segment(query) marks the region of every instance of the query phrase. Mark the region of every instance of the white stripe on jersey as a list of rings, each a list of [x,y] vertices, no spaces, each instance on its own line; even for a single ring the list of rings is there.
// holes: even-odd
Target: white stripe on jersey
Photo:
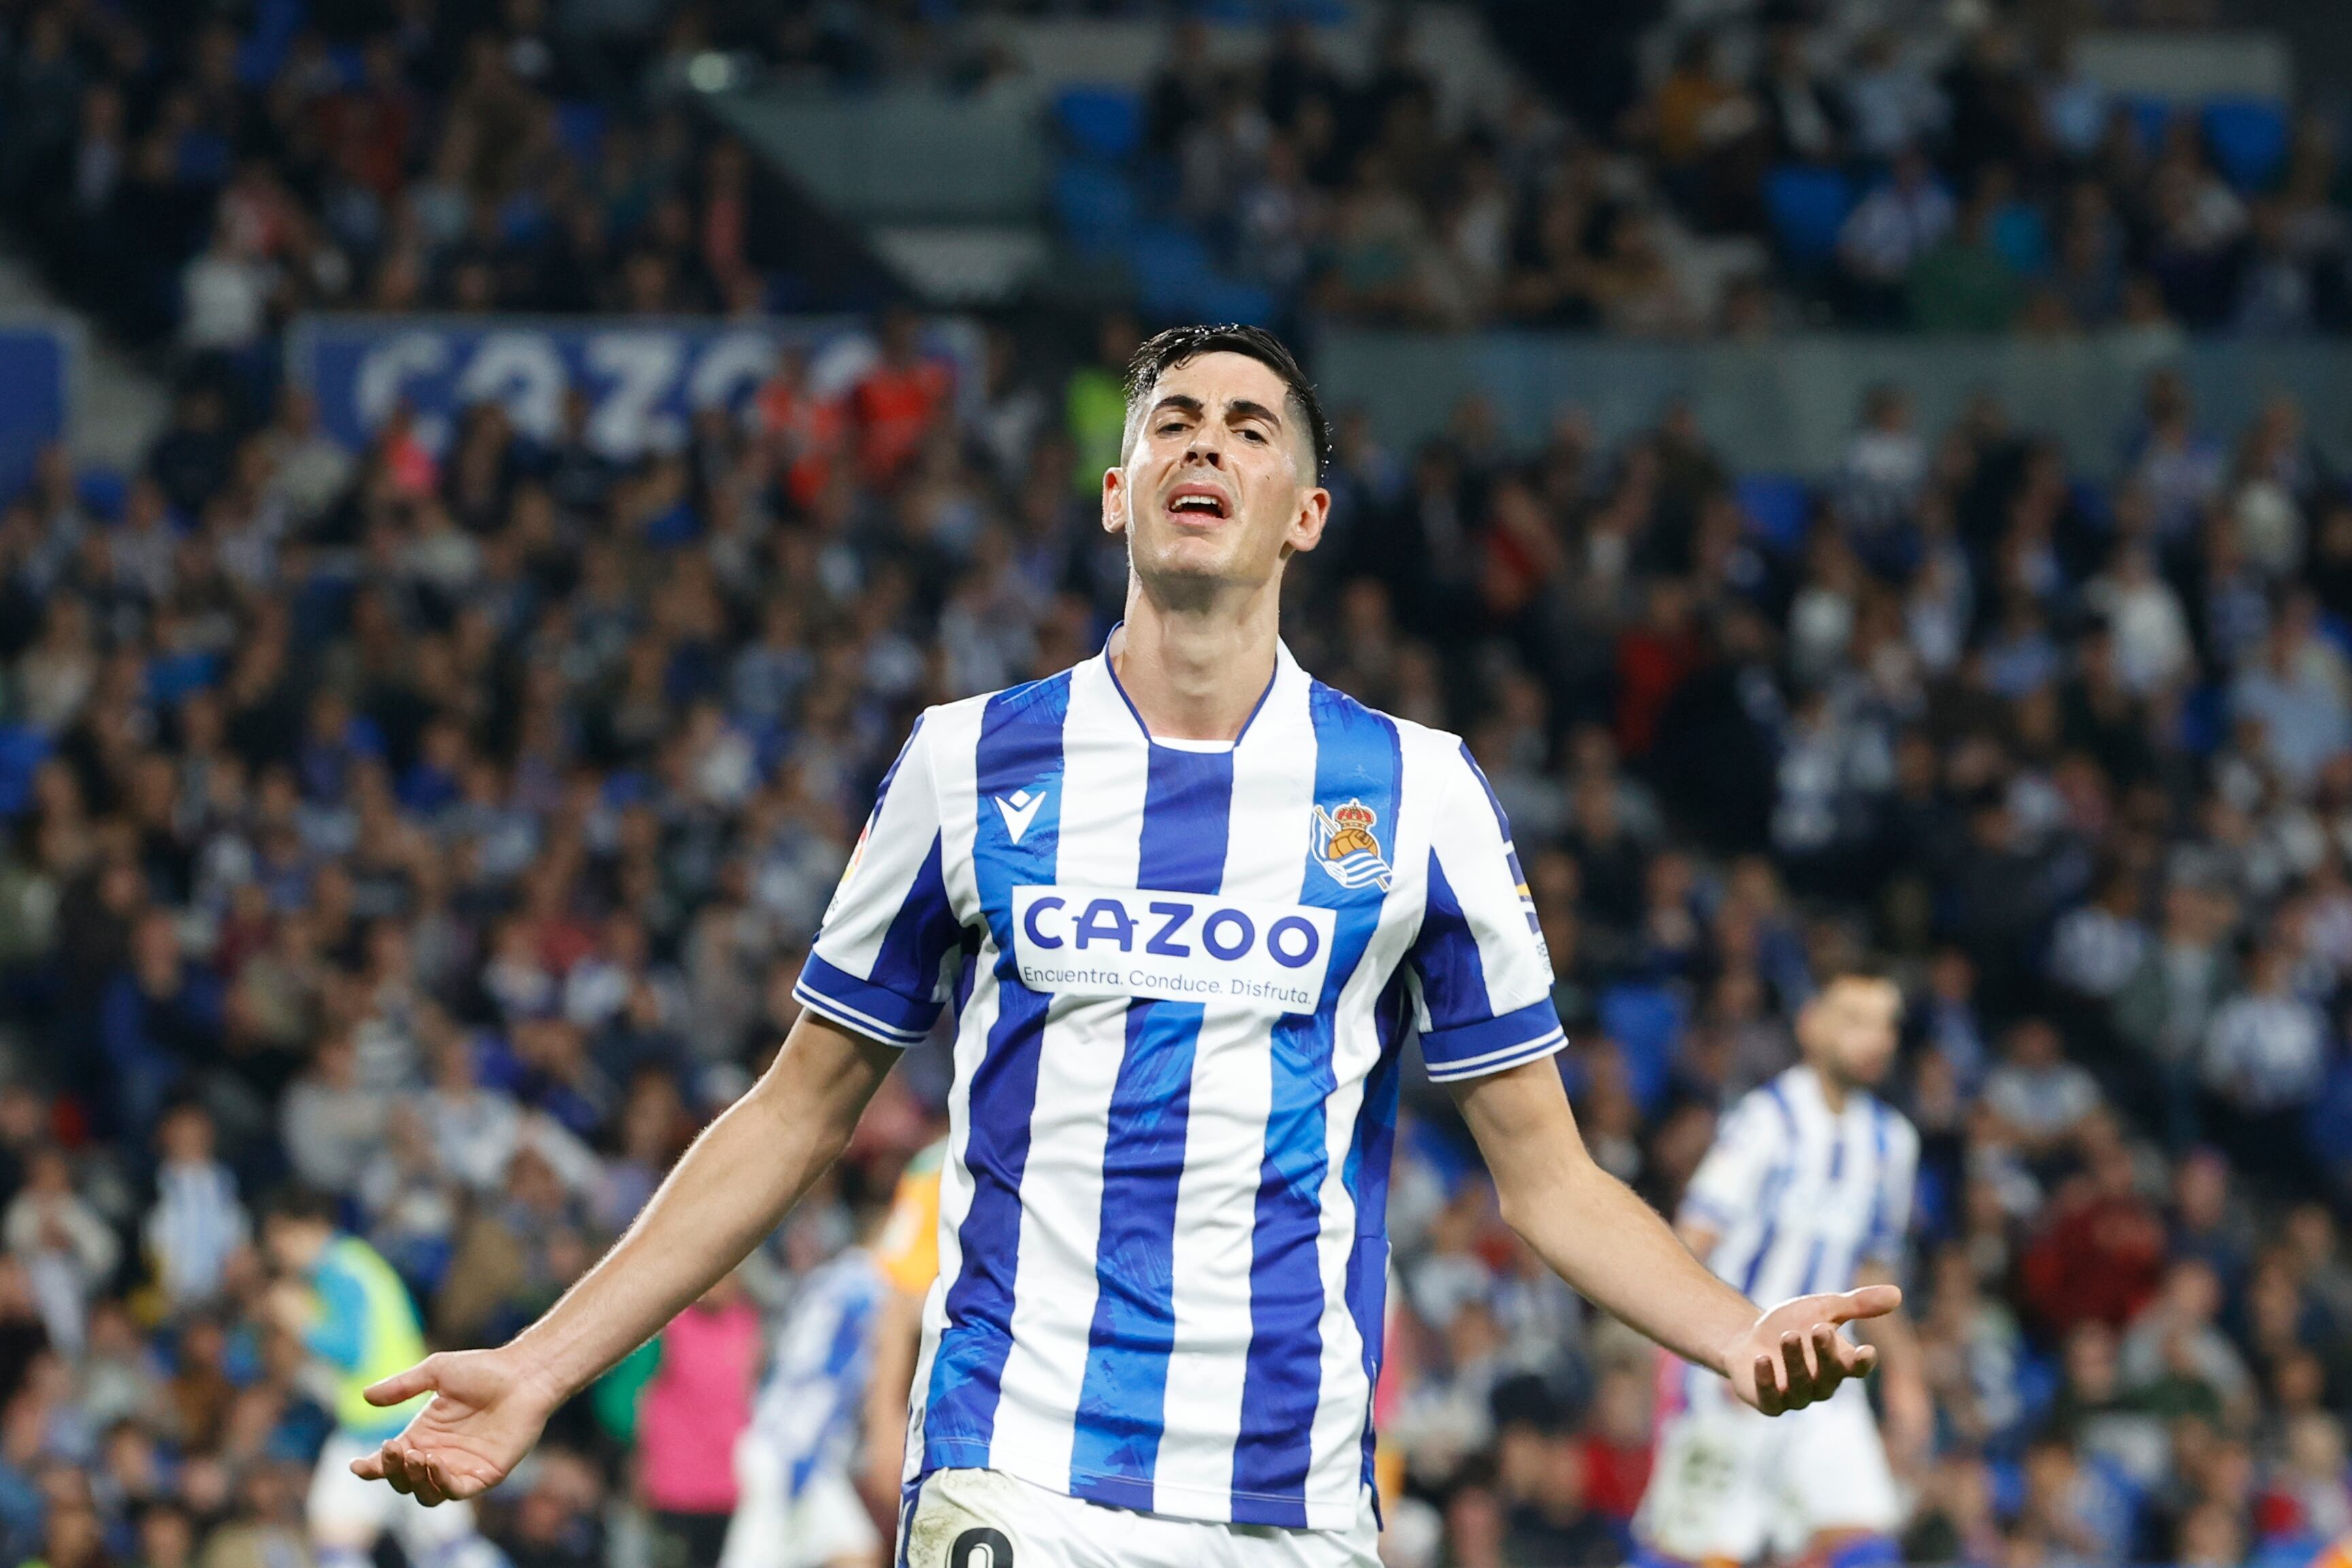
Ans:
[[[1269,1074],[1248,1070],[1265,1053],[1264,1019],[1257,1015],[1233,1009],[1204,1018],[1194,1060],[1191,1091],[1197,1100],[1227,1084],[1233,1115],[1192,1125],[1173,1228],[1172,1303],[1180,1348],[1170,1356],[1165,1423],[1155,1473],[1155,1488],[1216,1500],[1232,1487],[1234,1442],[1240,1427],[1247,1342],[1229,1303],[1248,1299],[1255,1204],[1272,1084]],[[1233,808],[1236,819],[1293,820],[1313,810],[1314,755],[1304,747],[1255,746],[1235,748]],[[1223,888],[1239,897],[1292,905],[1299,902],[1307,869],[1302,859],[1271,854],[1243,834],[1231,834],[1224,857]],[[1258,720],[1293,729],[1307,723],[1305,682],[1271,692]],[[1230,1514],[1203,1500],[1212,1518]]]
[[[1038,1075],[1026,1171],[1021,1188],[1020,1260],[1024,1275],[1034,1270],[1057,1282],[1053,1290],[1022,1291],[1015,1297],[1012,1342],[995,1426],[996,1439],[1045,1471],[1067,1475],[1086,1358],[1067,1354],[1069,1346],[1087,1344],[1097,1303],[1097,1232],[1103,1202],[1102,1169],[1109,1106],[1121,1056],[1099,1032],[1104,1007],[1088,999],[1061,996],[1048,1005],[1044,1056],[1057,1066]],[[1066,726],[1104,735],[1101,746],[1066,752],[1060,836],[1063,864],[1084,863],[1098,886],[1136,886],[1139,840],[1134,826],[1142,818],[1150,747],[1107,681],[1073,682]]]
[[[887,782],[795,991],[810,1010],[879,1040],[918,1040],[961,993],[941,1207],[940,1280],[928,1306],[909,1447],[909,1477],[950,1465],[997,1468],[1078,1497],[1194,1518],[1322,1530],[1352,1524],[1368,1469],[1370,1378],[1385,1285],[1387,1162],[1404,1038],[1416,1032],[1432,1077],[1463,1078],[1545,1058],[1563,1044],[1543,955],[1501,814],[1457,738],[1375,714],[1307,676],[1284,650],[1263,705],[1230,751],[1153,745],[1100,656],[1051,680],[927,712]]]
[[[1903,1116],[1866,1092],[1850,1091],[1842,1112],[1832,1112],[1812,1069],[1800,1064],[1748,1093],[1723,1119],[1715,1144],[1687,1186],[1680,1217],[1715,1231],[1719,1239],[1707,1262],[1718,1276],[1765,1305],[1802,1293],[1848,1291],[1864,1262],[1897,1270],[1910,1214],[1918,1146],[1916,1132]]]

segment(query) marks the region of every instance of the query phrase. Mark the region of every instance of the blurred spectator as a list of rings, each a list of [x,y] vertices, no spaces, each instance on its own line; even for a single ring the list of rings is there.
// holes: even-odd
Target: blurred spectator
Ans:
[[[36,1151],[28,1162],[25,1182],[0,1218],[9,1251],[19,1260],[49,1343],[64,1355],[78,1355],[83,1344],[90,1299],[110,1279],[121,1255],[117,1235],[75,1188],[70,1163],[63,1151],[51,1145]]]
[[[164,1294],[174,1312],[208,1302],[222,1288],[230,1260],[252,1241],[251,1225],[230,1172],[215,1157],[215,1130],[210,1114],[199,1104],[181,1103],[164,1113],[156,1137],[163,1156],[156,1174],[157,1197],[144,1222],[144,1245]]]
[[[2101,1096],[2096,1083],[2083,1067],[2065,1059],[2057,1031],[2045,1020],[2029,1018],[2014,1026],[2004,1040],[2002,1061],[1985,1080],[1982,1103],[2008,1137],[2030,1157],[2039,1158],[2057,1151],[2076,1137],[2088,1119],[2101,1108]]]
[[[646,1390],[636,1434],[640,1462],[637,1486],[660,1533],[656,1560],[677,1568],[716,1568],[738,1499],[732,1452],[750,1417],[751,1395],[761,1354],[761,1317],[731,1274],[679,1315],[659,1337],[659,1363]]]

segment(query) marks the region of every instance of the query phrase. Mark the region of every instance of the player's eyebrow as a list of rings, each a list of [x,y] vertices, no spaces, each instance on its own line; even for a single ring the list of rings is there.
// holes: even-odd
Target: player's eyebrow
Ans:
[[[1283,423],[1278,412],[1252,399],[1234,399],[1226,403],[1227,416],[1262,420],[1279,431]],[[1206,406],[1202,400],[1190,394],[1171,393],[1160,397],[1154,404],[1151,412],[1154,416],[1164,411],[1175,410],[1198,417],[1205,416]]]

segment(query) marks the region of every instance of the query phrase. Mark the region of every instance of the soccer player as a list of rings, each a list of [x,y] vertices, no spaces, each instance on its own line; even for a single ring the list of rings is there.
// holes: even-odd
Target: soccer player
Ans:
[[[520,1459],[554,1406],[662,1322],[765,1235],[841,1147],[898,1048],[922,1037],[951,1000],[958,1017],[939,1249],[913,1401],[898,1550],[913,1567],[1376,1563],[1368,1407],[1380,1361],[1387,1167],[1406,1040],[1456,1095],[1516,1229],[1575,1287],[1771,1413],[1821,1401],[1874,1360],[1837,1329],[1895,1306],[1895,1290],[1804,1297],[1765,1312],[1710,1273],[1584,1150],[1551,1055],[1563,1044],[1546,960],[1504,819],[1457,738],[1375,713],[1307,676],[1277,638],[1284,566],[1319,540],[1330,498],[1318,481],[1327,433],[1312,388],[1286,348],[1255,328],[1166,331],[1137,351],[1122,462],[1102,477],[1102,523],[1130,552],[1126,617],[1100,654],[1046,680],[927,711],[888,775],[796,988],[804,1009],[770,1072],[699,1138],[614,1249],[542,1318],[505,1347],[436,1355],[373,1391],[386,1403],[437,1394],[406,1430],[354,1468],[428,1501],[475,1496]]]
[[[262,1243],[278,1277],[268,1299],[272,1317],[331,1371],[336,1390],[332,1413],[337,1424],[319,1456],[306,1505],[307,1524],[321,1568],[367,1568],[380,1532],[390,1528],[414,1568],[498,1568],[505,1557],[477,1533],[469,1504],[435,1511],[421,1499],[372,1487],[353,1472],[354,1462],[373,1453],[426,1403],[418,1396],[390,1403],[369,1398],[370,1386],[415,1362],[425,1352],[424,1335],[406,1288],[393,1269],[365,1241],[338,1230],[332,1197],[297,1187],[275,1196],[265,1211]]]
[[[881,1561],[881,1538],[852,1477],[880,1305],[890,1290],[873,1252],[854,1244],[813,1273],[795,1295],[748,1426],[733,1455],[740,1500],[728,1530],[718,1568],[872,1568]]]
[[[1851,971],[1832,977],[1797,1016],[1802,1061],[1744,1096],[1724,1120],[1717,1142],[1691,1180],[1678,1219],[1679,1235],[1720,1280],[1750,1295],[1796,1294],[1893,1283],[1910,1210],[1919,1141],[1909,1122],[1872,1094],[1894,1055],[1900,994],[1889,980]],[[1888,1459],[1860,1384],[1773,1423],[1728,1396],[1722,1383],[1669,1357],[1664,1363],[1655,1464],[1635,1525],[1647,1562],[1747,1563],[1766,1552],[1821,1568],[1876,1568],[1900,1560],[1890,1533],[1899,1524],[1899,1504]],[[1925,1453],[1932,1416],[1915,1341],[1903,1316],[1888,1312],[1866,1325],[1884,1368],[1882,1391],[1895,1447],[1914,1458]]]

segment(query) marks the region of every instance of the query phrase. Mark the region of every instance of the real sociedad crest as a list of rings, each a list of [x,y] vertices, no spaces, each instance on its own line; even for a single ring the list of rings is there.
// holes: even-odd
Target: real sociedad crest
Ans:
[[[1315,808],[1316,848],[1322,868],[1343,887],[1352,890],[1376,885],[1385,893],[1391,885],[1391,868],[1383,857],[1374,830],[1378,821],[1377,811],[1359,800],[1353,799],[1328,812],[1318,801]]]

